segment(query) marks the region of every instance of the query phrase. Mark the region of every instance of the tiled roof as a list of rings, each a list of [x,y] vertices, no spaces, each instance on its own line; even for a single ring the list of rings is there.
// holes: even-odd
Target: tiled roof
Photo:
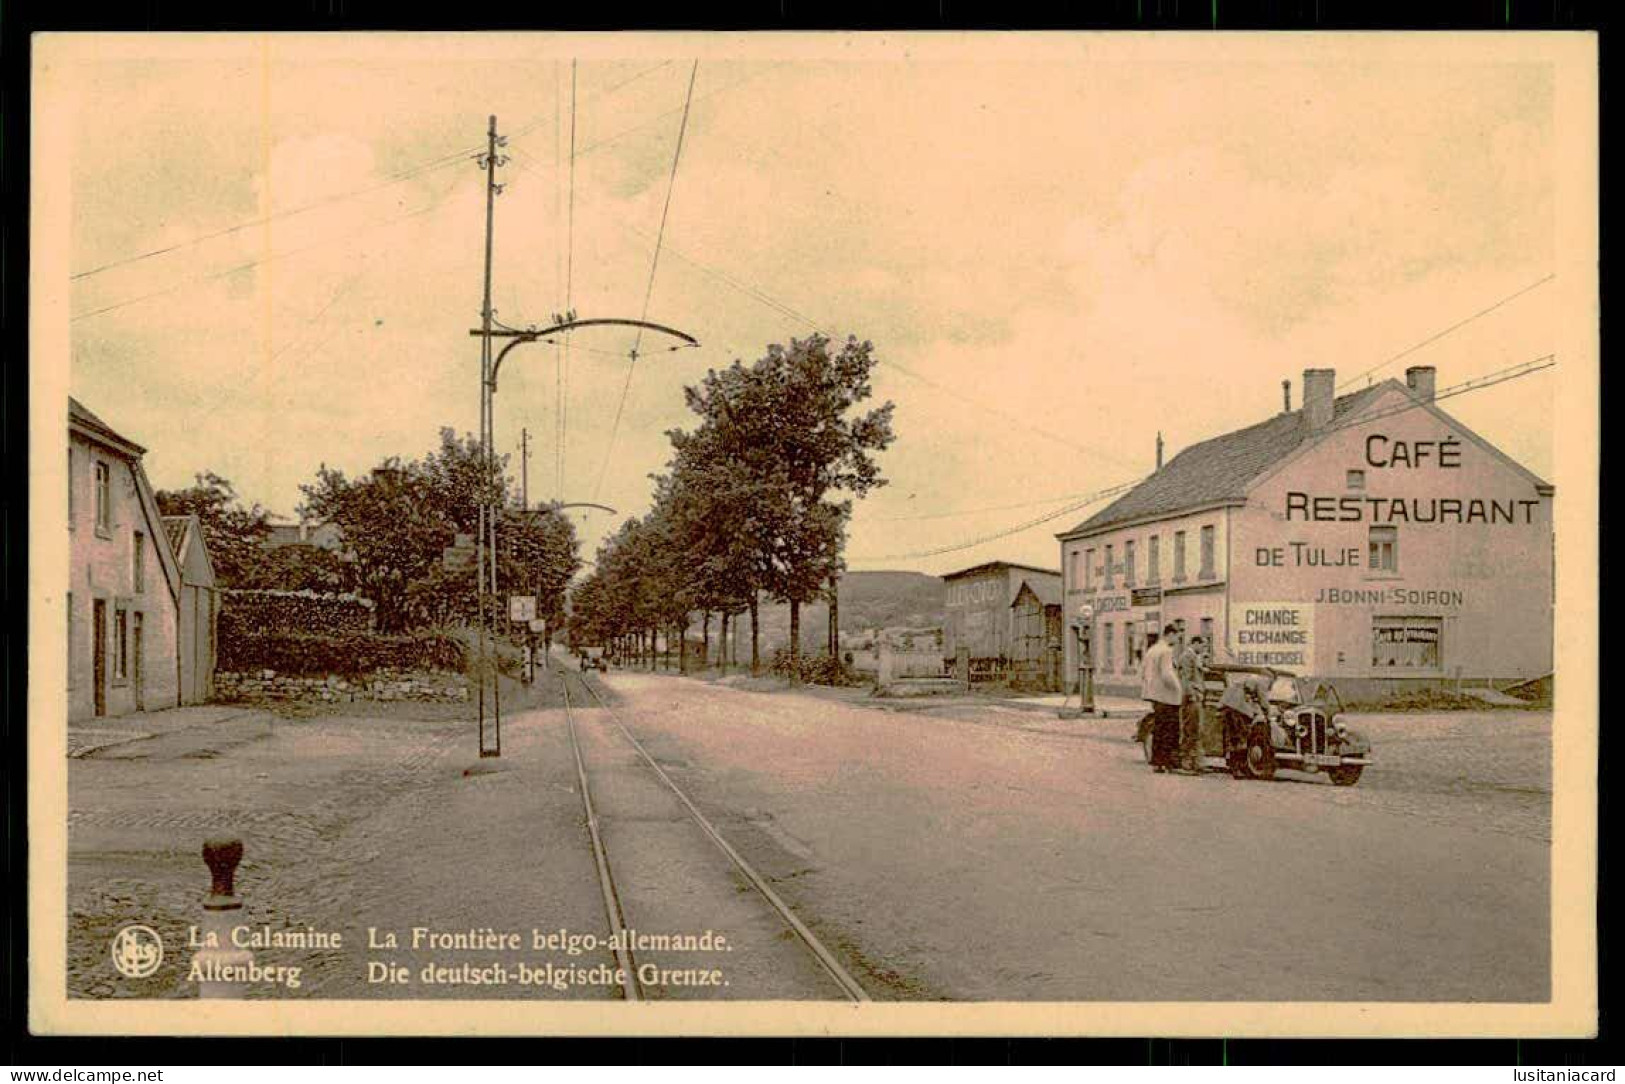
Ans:
[[[145,449],[116,431],[77,400],[69,396],[69,424],[78,424],[85,428],[102,436],[117,446],[130,449],[137,455],[144,454]]]
[[[190,517],[189,515],[176,515],[174,516],[162,516],[161,519],[172,551],[180,558]]]
[[[1253,479],[1297,449],[1308,436],[1300,411],[1278,414],[1266,421],[1188,447],[1138,486],[1061,537],[1098,530],[1119,523],[1174,514],[1182,510],[1227,499],[1242,499]],[[1390,379],[1335,399],[1333,421],[1361,408],[1384,387],[1398,383]]]

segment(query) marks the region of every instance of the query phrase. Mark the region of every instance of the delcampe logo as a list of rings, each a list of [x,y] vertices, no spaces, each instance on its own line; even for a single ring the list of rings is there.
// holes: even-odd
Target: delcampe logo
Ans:
[[[162,964],[164,954],[162,939],[156,931],[146,925],[134,924],[122,928],[114,937],[111,944],[111,956],[115,967],[125,978],[136,979],[145,978],[155,973]]]

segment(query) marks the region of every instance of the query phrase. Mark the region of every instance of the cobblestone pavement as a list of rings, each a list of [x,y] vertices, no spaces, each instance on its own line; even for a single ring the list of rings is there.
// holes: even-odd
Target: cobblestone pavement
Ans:
[[[541,918],[588,930],[603,923],[580,833],[579,799],[563,770],[569,756],[559,729],[532,726],[522,707],[506,719],[503,759],[486,763],[475,755],[475,723],[425,711],[429,718],[321,715],[295,720],[255,711],[104,747],[69,761],[69,996],[164,999],[197,996],[187,975],[189,926],[198,923],[210,878],[201,858],[201,841],[215,834],[240,834],[246,847],[238,878],[243,924],[280,931],[340,931],[346,951],[279,949],[256,954],[256,962],[301,968],[298,989],[251,984],[248,997],[493,996],[496,991],[449,987],[403,989],[367,983],[369,957],[416,966],[415,954],[364,954],[368,927],[462,929],[507,923],[525,929]],[[128,980],[113,969],[109,946],[116,931],[130,922],[152,926],[165,942],[166,964],[149,979]],[[560,996],[557,992],[531,990],[505,996]]]

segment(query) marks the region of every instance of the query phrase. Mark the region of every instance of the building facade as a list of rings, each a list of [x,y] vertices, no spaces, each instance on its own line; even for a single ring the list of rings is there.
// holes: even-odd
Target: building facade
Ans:
[[[145,450],[117,433],[76,401],[69,400],[68,519],[70,574],[66,603],[69,720],[177,706],[179,702],[180,674],[177,601],[181,576],[140,459]]]
[[[963,652],[975,678],[1003,676],[1014,656],[1013,606],[1024,582],[1031,582],[1041,595],[1058,596],[1061,586],[1060,572],[1006,562],[988,562],[944,576],[944,656],[951,667]]]
[[[1404,383],[1393,379],[1338,397],[1332,369],[1305,370],[1303,408],[1188,448],[1138,487],[1060,537],[1069,626],[1085,603],[1092,607],[1091,650],[1097,687],[1116,693],[1137,693],[1137,665],[1149,641],[1170,621],[1208,636],[1220,661],[1266,665],[1335,681],[1343,697],[1381,695],[1409,686],[1514,681],[1550,674],[1553,663],[1553,488],[1437,407],[1433,368],[1412,367]],[[1068,632],[1068,688],[1075,687],[1079,640]]]

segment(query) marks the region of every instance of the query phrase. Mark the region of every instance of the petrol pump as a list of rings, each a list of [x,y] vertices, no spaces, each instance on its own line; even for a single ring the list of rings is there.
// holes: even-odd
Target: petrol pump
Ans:
[[[1090,714],[1096,710],[1093,695],[1092,634],[1094,607],[1085,601],[1069,621],[1077,641],[1079,707],[1075,711],[1077,715]],[[1063,706],[1059,714],[1063,717],[1073,716],[1072,712]]]

